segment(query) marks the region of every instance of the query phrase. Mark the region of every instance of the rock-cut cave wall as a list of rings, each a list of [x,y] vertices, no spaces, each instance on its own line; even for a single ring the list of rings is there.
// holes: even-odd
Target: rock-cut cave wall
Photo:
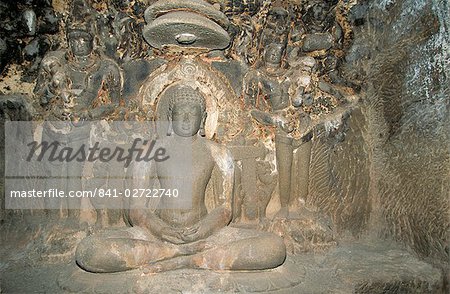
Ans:
[[[418,0],[390,1],[360,1],[350,9],[347,16],[353,28],[353,41],[339,70],[360,92],[362,103],[360,110],[352,112],[343,129],[345,140],[340,140],[338,136],[322,135],[313,143],[309,192],[307,203],[318,207],[330,215],[338,233],[342,235],[348,232],[356,236],[393,238],[413,249],[418,254],[447,269],[449,256],[449,244],[450,139],[449,58],[449,7],[447,1],[422,1]]]
[[[306,202],[330,215],[338,233],[343,236],[348,232],[362,238],[376,237],[393,238],[407,245],[419,255],[448,270],[449,249],[450,133],[450,91],[449,87],[450,63],[450,12],[448,1],[432,0],[359,0],[355,1],[334,1],[339,3],[336,7],[352,7],[344,13],[352,28],[352,41],[347,46],[347,54],[339,63],[338,70],[357,91],[361,101],[357,110],[352,111],[343,128],[345,140],[339,139],[339,134],[330,134],[326,132],[313,143],[309,192]],[[34,48],[38,51],[55,47],[56,32],[43,28],[35,45],[29,47],[24,61],[14,55],[14,62],[28,62],[32,69],[36,70]],[[39,17],[50,23],[55,19],[43,12]],[[6,44],[0,43],[1,54],[7,54]],[[6,222],[9,214],[1,213],[2,222]],[[65,1],[52,1],[60,5]]]
[[[449,55],[449,7],[447,1],[432,1],[407,0],[403,1],[367,1],[360,4],[354,16],[361,25],[355,28],[355,42],[350,50],[355,56],[353,65],[348,64],[347,72],[363,76],[365,81],[364,111],[367,122],[367,137],[371,166],[370,170],[371,180],[369,190],[372,207],[369,230],[384,236],[390,236],[407,244],[423,257],[430,257],[444,266],[448,266],[449,250],[448,244],[449,216],[450,160],[449,76],[450,72]]]

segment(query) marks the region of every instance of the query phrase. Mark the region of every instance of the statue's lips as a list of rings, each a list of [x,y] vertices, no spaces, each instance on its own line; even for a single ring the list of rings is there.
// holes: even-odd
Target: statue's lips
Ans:
[[[182,130],[187,131],[191,130],[191,125],[189,124],[183,124],[182,126]]]

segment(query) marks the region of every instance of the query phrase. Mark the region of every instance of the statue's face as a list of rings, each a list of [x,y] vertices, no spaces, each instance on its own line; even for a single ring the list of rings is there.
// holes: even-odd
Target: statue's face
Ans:
[[[275,46],[269,46],[266,51],[265,54],[265,62],[269,64],[276,65],[280,65],[281,63],[283,52],[283,50],[282,49]]]
[[[283,34],[287,32],[289,23],[287,11],[283,10],[277,10],[269,12],[267,19],[267,25],[274,30],[278,34]]]
[[[184,137],[189,137],[193,136],[197,134],[200,128],[203,117],[201,106],[199,104],[191,103],[183,101],[183,102],[175,105],[172,111],[172,123],[173,131],[178,135]]]
[[[89,34],[83,33],[73,33],[69,35],[69,43],[70,49],[75,56],[86,56],[90,54],[92,52],[93,48],[93,38]]]

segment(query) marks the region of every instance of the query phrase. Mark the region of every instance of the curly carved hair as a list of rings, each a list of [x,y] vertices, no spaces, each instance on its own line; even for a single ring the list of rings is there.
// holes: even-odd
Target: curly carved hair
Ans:
[[[205,99],[201,93],[197,90],[187,85],[179,85],[181,86],[176,86],[176,87],[171,94],[169,102],[169,113],[172,113],[173,109],[178,102],[184,101],[194,103],[198,103],[200,106],[203,114],[206,110],[206,103]]]

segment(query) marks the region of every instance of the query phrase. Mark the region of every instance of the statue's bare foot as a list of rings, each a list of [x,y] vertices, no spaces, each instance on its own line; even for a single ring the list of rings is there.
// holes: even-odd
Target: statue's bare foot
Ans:
[[[142,267],[143,274],[147,275],[149,274],[153,274],[168,271],[184,268],[187,268],[191,266],[192,261],[190,256],[180,256],[182,257],[178,257],[153,263]]]
[[[277,213],[275,216],[275,220],[277,218],[287,219],[289,216],[289,211],[288,207],[282,207]]]

